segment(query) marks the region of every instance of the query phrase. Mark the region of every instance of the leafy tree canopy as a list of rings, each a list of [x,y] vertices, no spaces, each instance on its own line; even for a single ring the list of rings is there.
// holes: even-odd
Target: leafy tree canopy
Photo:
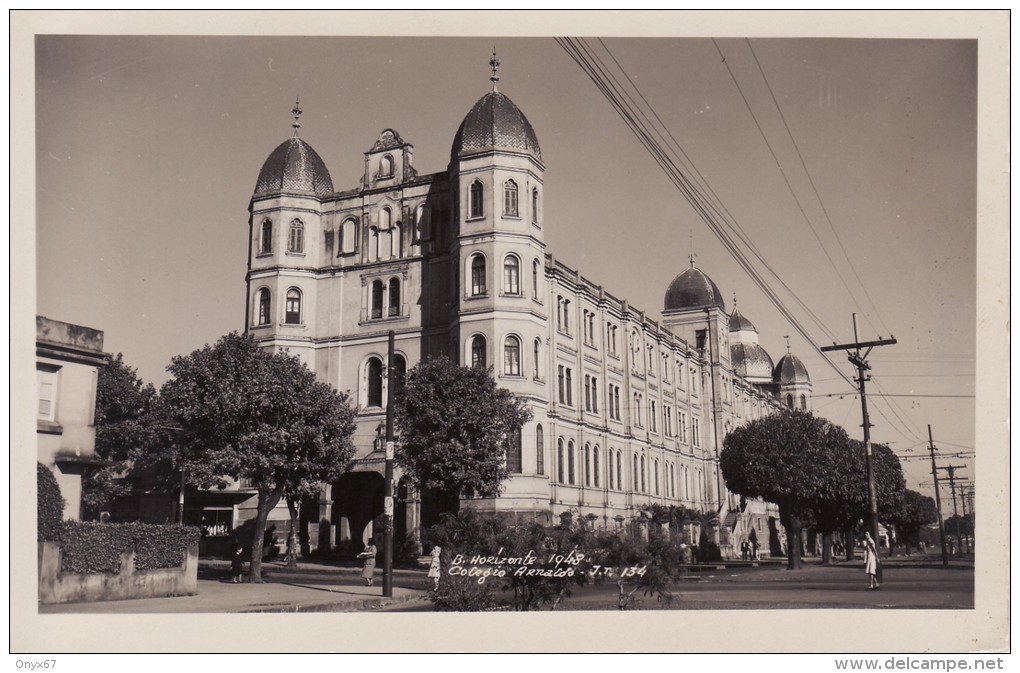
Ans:
[[[261,349],[251,336],[233,333],[186,356],[175,356],[167,369],[173,377],[161,388],[158,409],[161,426],[171,431],[172,441],[163,449],[176,468],[183,468],[189,482],[198,487],[226,487],[227,479],[242,480],[258,491],[259,502],[253,538],[252,579],[258,582],[266,517],[284,495],[304,492],[310,483],[335,481],[347,467],[353,454],[354,412],[345,396],[319,380],[295,356]]]
[[[490,372],[482,369],[458,366],[445,357],[425,359],[408,372],[403,390],[395,406],[400,438],[396,459],[416,486],[463,498],[498,496],[509,475],[506,464],[507,450],[516,439],[521,428],[531,417],[531,411],[509,391],[498,387]]]

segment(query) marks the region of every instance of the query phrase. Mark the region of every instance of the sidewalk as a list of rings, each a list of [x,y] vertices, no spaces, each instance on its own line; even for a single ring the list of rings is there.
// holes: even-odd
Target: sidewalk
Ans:
[[[425,590],[394,586],[392,598],[383,598],[381,573],[377,573],[375,586],[369,587],[357,582],[338,583],[336,579],[354,580],[361,570],[353,568],[340,568],[311,564],[300,564],[298,569],[290,569],[270,563],[264,564],[264,577],[272,579],[259,584],[244,583],[236,584],[224,580],[224,569],[229,568],[229,563],[202,561],[199,572],[197,595],[50,605],[39,605],[40,614],[220,613],[339,612],[373,609],[421,599],[425,594]],[[394,574],[403,580],[401,584],[409,584],[408,580],[425,574],[421,571],[398,571]]]

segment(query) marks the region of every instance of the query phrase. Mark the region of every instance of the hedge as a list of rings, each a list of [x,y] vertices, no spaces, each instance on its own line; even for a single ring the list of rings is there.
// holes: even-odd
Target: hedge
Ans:
[[[61,494],[59,486],[53,473],[41,463],[37,463],[37,508],[38,542],[54,541],[59,540],[65,502]]]
[[[179,525],[161,525],[137,523],[116,524],[88,522],[65,521],[61,530],[60,541],[62,552],[62,571],[80,574],[115,574],[119,572],[122,553],[135,549],[135,569],[177,568],[183,565],[187,549],[199,545],[200,529]]]

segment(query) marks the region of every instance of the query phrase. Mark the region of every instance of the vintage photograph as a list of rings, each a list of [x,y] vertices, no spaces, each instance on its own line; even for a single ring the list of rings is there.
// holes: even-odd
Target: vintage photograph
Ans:
[[[652,612],[667,620],[730,615],[821,624],[866,610],[876,637],[858,642],[832,628],[801,651],[901,651],[881,633],[882,620],[964,624],[954,640],[910,636],[908,651],[1004,647],[1004,631],[977,623],[982,574],[1006,579],[1002,527],[989,522],[1008,495],[1005,436],[982,440],[980,353],[1006,353],[1007,330],[982,337],[981,307],[1006,298],[1004,265],[990,284],[981,275],[1006,259],[1002,246],[982,265],[979,234],[989,228],[1003,242],[1004,220],[979,221],[981,186],[979,157],[983,42],[967,35],[764,35],[752,28],[685,31],[676,12],[670,37],[560,30],[569,37],[412,30],[406,12],[353,16],[362,30],[347,31],[326,14],[327,31],[230,30],[216,35],[62,29],[29,35],[33,216],[18,227],[33,245],[35,385],[20,404],[35,407],[37,572],[26,609],[40,622],[101,626],[107,619],[196,619],[180,631],[198,638],[199,624],[255,613],[291,629],[300,617],[354,624],[388,619],[475,620],[612,620],[638,632]],[[665,642],[656,651],[765,651],[768,639],[698,647]],[[474,651],[521,649],[498,641],[475,642]],[[590,635],[562,651],[601,650]],[[262,642],[267,651],[290,651],[297,641]],[[195,645],[195,651],[234,651],[235,644]],[[425,649],[459,649],[454,636]],[[345,639],[324,651],[359,650]]]

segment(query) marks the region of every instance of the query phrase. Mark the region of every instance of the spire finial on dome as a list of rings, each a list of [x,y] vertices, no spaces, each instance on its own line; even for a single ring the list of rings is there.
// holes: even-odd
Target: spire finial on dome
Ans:
[[[689,259],[691,268],[695,268],[695,260],[697,255],[694,251],[693,242],[693,232],[691,229],[690,234],[690,248]]]
[[[492,70],[492,75],[490,79],[492,83],[492,88],[494,92],[497,90],[497,83],[499,79],[497,72],[500,65],[500,61],[497,57],[495,47],[495,45],[492,56],[489,62],[489,64]]]
[[[298,135],[298,130],[301,126],[299,118],[303,112],[300,106],[299,99],[297,95],[295,105],[291,112],[294,118],[294,122],[291,124],[294,129],[294,136],[297,137]]]
[[[786,346],[788,355],[791,351],[790,350],[790,337],[787,333],[784,337],[786,341]]]

